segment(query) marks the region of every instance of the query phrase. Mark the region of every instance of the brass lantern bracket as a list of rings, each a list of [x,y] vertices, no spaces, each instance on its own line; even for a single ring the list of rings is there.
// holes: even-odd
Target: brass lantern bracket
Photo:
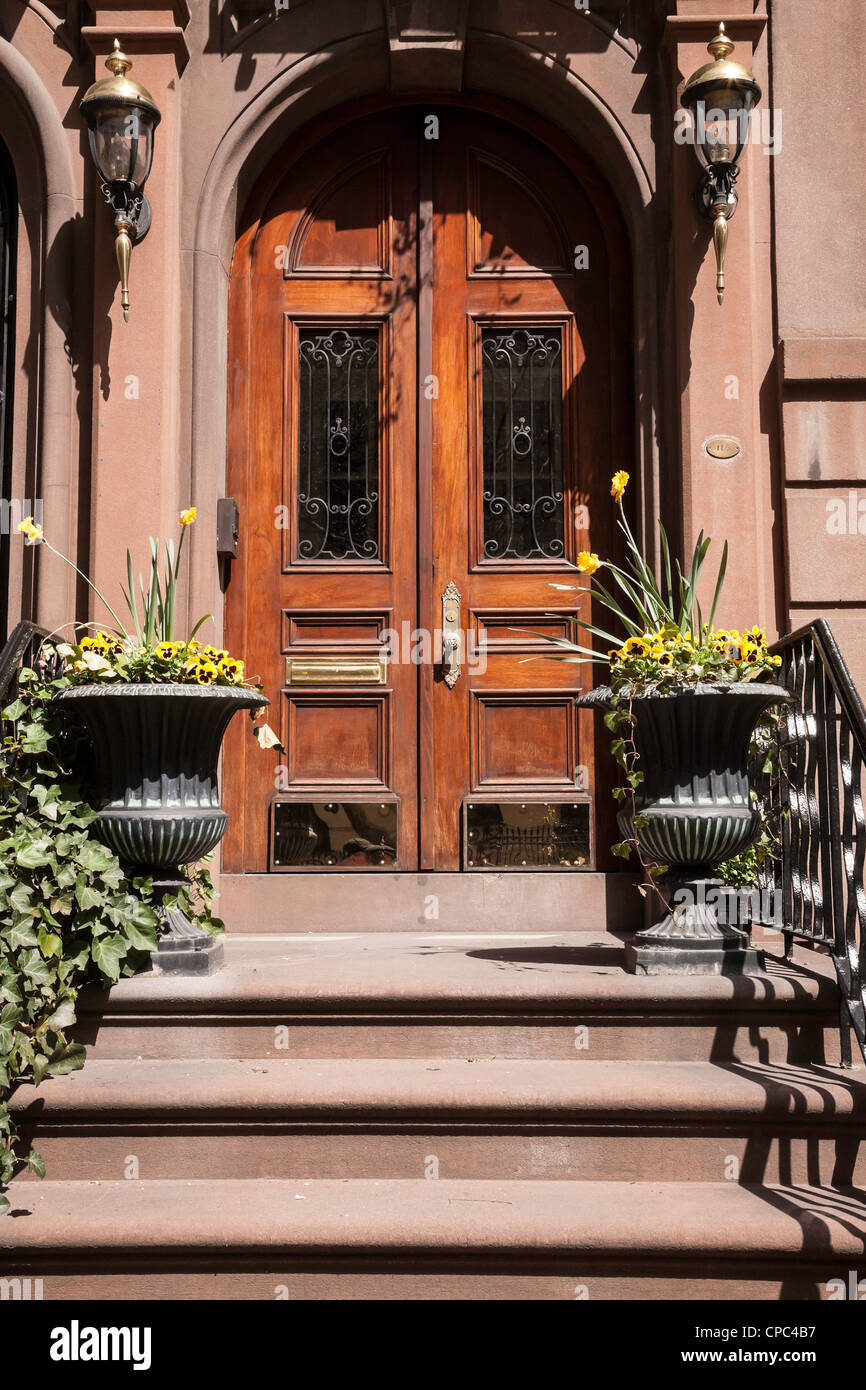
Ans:
[[[88,129],[91,154],[97,169],[102,197],[114,213],[115,253],[120,281],[123,318],[127,322],[129,314],[129,278],[132,248],[144,239],[151,225],[153,210],[142,189],[149,175],[153,153],[153,133],[161,118],[161,113],[149,91],[129,75],[132,63],[115,39],[112,51],[104,63],[111,76],[94,82],[82,99],[79,109]],[[100,143],[103,139],[111,148],[109,158]]]
[[[731,57],[735,46],[726,32],[724,23],[720,23],[717,33],[707,46],[713,60],[695,71],[686,82],[680,99],[682,105],[692,113],[697,157],[703,166],[703,175],[696,191],[698,213],[712,224],[716,267],[716,288],[719,305],[723,303],[725,288],[725,264],[728,236],[728,224],[736,211],[738,200],[734,186],[739,176],[738,160],[748,140],[750,114],[762,95],[752,72]],[[712,113],[727,114],[728,129],[724,141],[709,138],[706,116],[707,109]],[[718,118],[711,114],[711,125]],[[729,130],[734,123],[736,132]]]
[[[710,168],[696,191],[696,201],[700,214],[713,224],[713,240],[716,263],[716,290],[719,305],[723,304],[725,289],[725,270],[728,235],[728,223],[735,213],[738,203],[738,197],[733,186],[739,174],[739,167],[734,165],[723,168]]]
[[[730,221],[737,209],[739,198],[733,186],[739,173],[739,167],[733,167],[726,178],[720,177],[718,171],[709,171],[695,190],[695,201],[698,211],[702,217],[711,222],[715,221],[720,209],[724,211],[726,220]]]
[[[112,209],[116,229],[122,222],[128,225],[131,243],[136,246],[144,239],[150,229],[152,221],[152,210],[150,202],[144,193],[131,184],[111,186],[100,180],[100,190],[105,201]]]

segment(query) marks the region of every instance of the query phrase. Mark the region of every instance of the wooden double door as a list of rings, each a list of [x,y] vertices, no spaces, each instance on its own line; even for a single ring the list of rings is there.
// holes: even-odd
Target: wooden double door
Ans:
[[[240,508],[240,553],[228,583],[226,641],[262,679],[286,754],[263,754],[235,731],[226,758],[226,796],[235,821],[224,850],[229,870],[579,868],[593,865],[595,766],[592,717],[575,707],[574,694],[592,683],[591,668],[546,660],[541,632],[564,636],[586,599],[556,586],[578,583],[577,553],[610,544],[609,478],[628,434],[623,322],[624,260],[615,219],[598,211],[603,191],[546,142],[490,110],[404,105],[331,125],[267,180],[235,253],[231,289],[229,490]]]

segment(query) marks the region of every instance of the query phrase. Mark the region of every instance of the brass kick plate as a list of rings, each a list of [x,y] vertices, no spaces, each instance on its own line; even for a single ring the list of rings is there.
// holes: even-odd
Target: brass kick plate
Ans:
[[[385,685],[387,662],[383,659],[372,659],[322,658],[310,659],[286,658],[286,684],[291,686],[306,685]]]

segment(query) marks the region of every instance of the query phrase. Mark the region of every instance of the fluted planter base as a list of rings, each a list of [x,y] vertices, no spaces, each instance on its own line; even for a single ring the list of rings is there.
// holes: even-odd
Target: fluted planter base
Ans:
[[[180,878],[154,881],[153,886],[159,924],[158,949],[150,954],[153,968],[164,974],[208,975],[216,972],[224,962],[224,946],[208,932],[192,923],[177,906],[165,906],[163,899],[188,886],[188,880]]]
[[[639,847],[645,862],[668,866],[658,885],[667,905],[660,920],[638,933],[626,950],[626,970],[642,974],[753,974],[763,969],[763,958],[739,927],[744,919],[736,890],[725,886],[716,875],[720,865],[746,851],[759,833],[762,818],[750,799],[749,754],[753,731],[766,710],[793,698],[785,688],[759,681],[735,683],[705,682],[665,692],[651,691],[635,694],[630,702],[636,768],[643,777],[630,802],[619,811],[618,822],[623,839]],[[605,711],[614,703],[611,689],[602,687],[577,698],[577,705]],[[647,890],[647,910],[659,910],[658,895]]]
[[[736,901],[735,896],[718,879],[670,876],[662,886],[666,899],[672,903],[672,910],[659,921],[638,933],[625,947],[627,972],[636,974],[733,975],[761,973],[764,968],[763,954],[751,945],[747,934],[731,922],[727,907]]]

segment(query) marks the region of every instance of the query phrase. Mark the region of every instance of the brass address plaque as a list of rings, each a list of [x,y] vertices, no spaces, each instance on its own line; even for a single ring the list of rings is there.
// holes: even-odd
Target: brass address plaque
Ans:
[[[707,440],[705,447],[707,452],[711,457],[722,460],[730,459],[739,455],[741,447],[737,439],[727,436],[718,436]]]
[[[286,684],[291,686],[344,685],[382,685],[386,683],[387,664],[384,659],[371,659],[321,658],[312,659],[286,658]]]

